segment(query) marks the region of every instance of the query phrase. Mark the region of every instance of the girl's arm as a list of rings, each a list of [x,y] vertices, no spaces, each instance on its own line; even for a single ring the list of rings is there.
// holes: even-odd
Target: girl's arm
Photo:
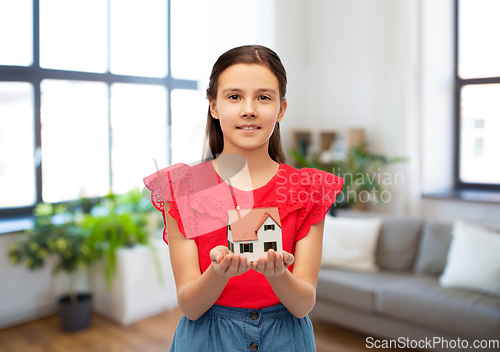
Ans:
[[[283,305],[296,317],[300,319],[304,317],[311,311],[315,304],[316,300],[316,289],[318,276],[321,263],[324,221],[313,225],[308,234],[296,243],[294,259],[290,253],[284,253],[285,258],[271,250],[268,253],[267,258],[260,258],[258,263],[253,264],[255,270],[264,274],[272,287],[276,295]],[[293,269],[293,273],[286,269],[292,260],[294,264]]]
[[[242,256],[236,256],[228,253],[227,247],[221,246],[216,247],[209,253],[212,259],[212,263],[206,271],[202,274],[200,268],[198,253],[198,249],[194,241],[185,237],[178,228],[177,221],[168,214],[170,207],[170,203],[165,202],[165,208],[170,258],[177,291],[177,303],[183,314],[191,320],[196,320],[204,314],[217,300],[222,292],[230,277],[242,274],[250,268],[250,263],[247,263],[246,258]]]

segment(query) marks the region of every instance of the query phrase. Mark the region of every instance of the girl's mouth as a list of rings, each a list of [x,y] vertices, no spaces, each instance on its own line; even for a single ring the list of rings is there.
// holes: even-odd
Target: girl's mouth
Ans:
[[[240,126],[236,128],[242,132],[242,133],[247,134],[251,134],[256,133],[259,128],[260,130],[260,127],[254,126]]]
[[[237,127],[237,129],[240,129],[246,131],[250,131],[260,129],[260,127],[254,126],[246,126],[244,127]]]

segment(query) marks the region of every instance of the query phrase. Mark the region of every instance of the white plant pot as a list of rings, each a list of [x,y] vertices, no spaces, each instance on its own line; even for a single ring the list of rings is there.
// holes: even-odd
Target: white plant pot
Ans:
[[[159,280],[151,249],[143,245],[138,245],[131,248],[122,248],[116,252],[116,272],[111,290],[107,290],[104,272],[104,266],[102,262],[95,264],[92,277],[93,283],[93,310],[98,313],[120,324],[125,326],[137,321],[160,313],[175,308],[177,304],[176,299],[176,290],[170,263],[168,247],[161,239],[154,239],[151,244],[157,249],[157,256],[160,264],[163,283],[162,285]]]

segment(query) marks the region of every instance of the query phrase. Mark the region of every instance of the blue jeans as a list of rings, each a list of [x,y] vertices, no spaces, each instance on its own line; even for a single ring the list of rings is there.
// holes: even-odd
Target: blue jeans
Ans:
[[[281,303],[274,306],[257,310],[252,309],[236,308],[214,305],[202,316],[197,321],[192,321],[183,316],[179,322],[169,352],[189,352],[206,351],[229,352],[248,351],[271,352],[315,352],[314,334],[312,325],[308,316],[301,319],[294,317]]]

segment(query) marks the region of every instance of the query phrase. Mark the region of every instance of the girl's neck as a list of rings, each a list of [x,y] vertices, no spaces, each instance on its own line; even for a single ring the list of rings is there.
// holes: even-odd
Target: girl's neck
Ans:
[[[268,142],[258,148],[248,150],[246,149],[229,150],[225,148],[220,155],[229,154],[238,155],[244,158],[248,167],[249,172],[253,176],[257,176],[261,174],[265,174],[274,169],[278,168],[278,163],[271,158],[268,151]]]
[[[275,175],[279,168],[279,164],[270,157],[268,151],[267,143],[260,148],[248,150],[245,149],[231,150],[224,149],[219,157],[215,161],[214,165],[221,177],[228,182],[227,178],[231,178],[234,186],[238,188],[248,190],[258,188],[264,185]],[[240,173],[245,168],[246,172]],[[241,158],[233,156],[240,156]]]

